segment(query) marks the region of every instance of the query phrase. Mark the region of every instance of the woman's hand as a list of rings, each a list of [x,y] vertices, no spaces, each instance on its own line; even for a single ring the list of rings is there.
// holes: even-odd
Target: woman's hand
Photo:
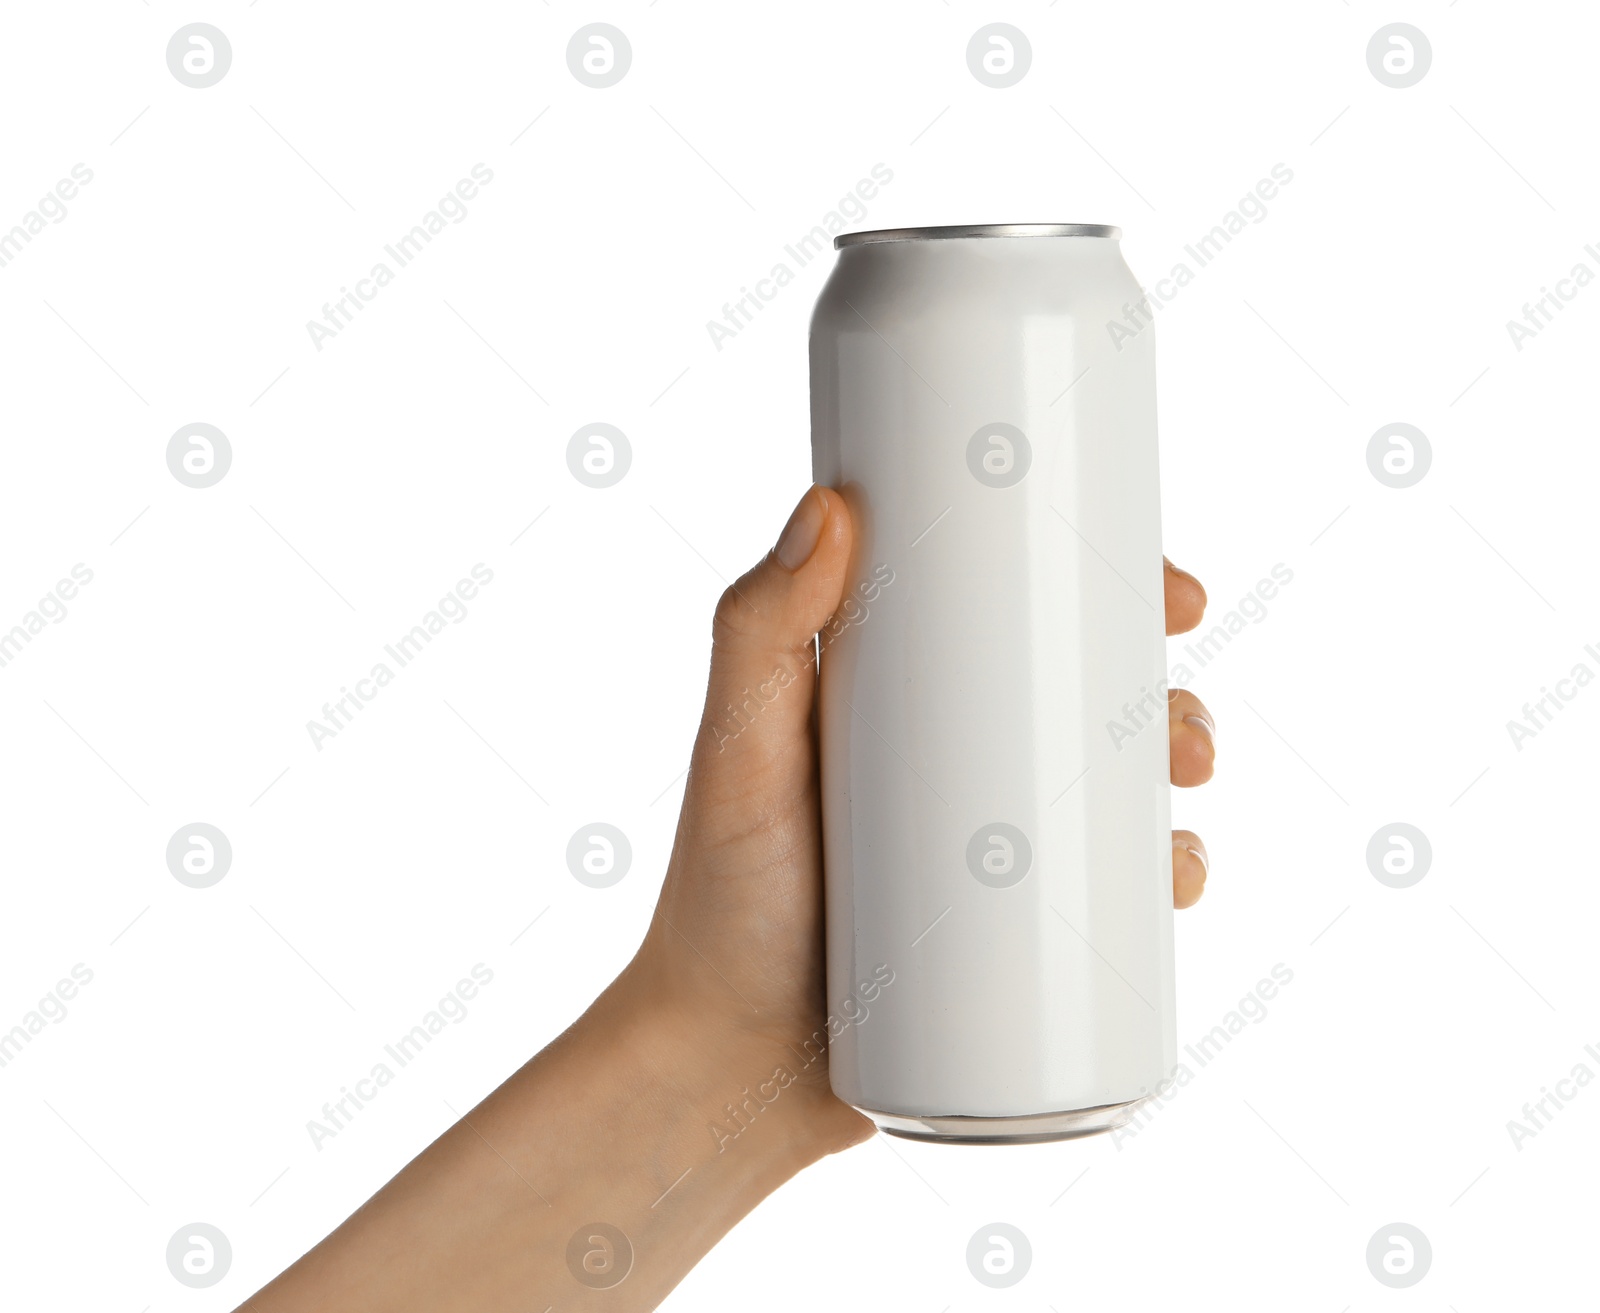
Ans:
[[[578,1021],[452,1127],[324,1241],[241,1307],[257,1313],[497,1313],[554,1307],[626,1313],[652,1309],[741,1216],[806,1164],[871,1136],[873,1124],[831,1094],[826,1068],[825,1029],[822,869],[811,641],[841,602],[851,544],[850,514],[838,492],[814,487],[802,498],[771,553],[727,592],[717,610],[706,714],[694,752],[671,861],[652,926],[633,961]],[[1210,716],[1190,693],[1170,699],[1172,782],[1192,786],[1210,777],[1214,750]],[[1174,833],[1174,903],[1190,906],[1204,887],[1207,859],[1197,836]],[[1168,565],[1164,581],[1169,634],[1197,625],[1206,601],[1198,581]],[[778,694],[746,703],[746,691],[764,683]]]
[[[725,592],[716,612],[709,688],[666,882],[647,939],[629,970],[650,980],[649,991],[673,1002],[687,1024],[725,1036],[738,1081],[768,1078],[778,1063],[794,1072],[801,1094],[777,1100],[806,1140],[829,1152],[871,1136],[872,1124],[830,1094],[825,1055],[797,1070],[807,1040],[826,1035],[821,826],[814,704],[816,674],[811,641],[842,601],[851,546],[851,521],[845,498],[833,490],[815,486],[800,500],[771,553]],[[1199,785],[1213,774],[1214,730],[1211,715],[1192,693],[1180,690],[1169,696],[1171,779],[1178,786]],[[1201,897],[1207,874],[1207,854],[1198,836],[1186,830],[1173,832],[1174,905],[1186,909]],[[1184,633],[1199,624],[1207,598],[1198,580],[1168,563],[1164,572],[1167,633]],[[752,697],[759,685],[776,697]]]

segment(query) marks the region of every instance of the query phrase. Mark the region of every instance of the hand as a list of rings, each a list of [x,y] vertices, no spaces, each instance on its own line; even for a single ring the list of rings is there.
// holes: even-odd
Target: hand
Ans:
[[[716,612],[709,692],[666,879],[647,938],[631,962],[581,1018],[433,1143],[338,1229],[242,1306],[254,1313],[496,1313],[553,1306],[623,1313],[652,1309],[726,1231],[778,1185],[815,1159],[870,1137],[873,1124],[831,1094],[826,1067],[821,855],[811,641],[841,601],[851,544],[850,515],[839,493],[816,487],[803,497],[771,554],[727,592]],[[1198,785],[1212,773],[1213,739],[1209,715],[1190,693],[1169,699],[1173,783]],[[1206,854],[1196,835],[1174,833],[1174,903],[1187,907],[1199,897],[1206,877]],[[1164,578],[1169,634],[1198,624],[1206,600],[1198,581],[1168,565]]]
[[[724,594],[716,612],[709,688],[669,869],[653,924],[633,966],[694,1025],[724,1036],[735,1094],[741,1082],[768,1078],[779,1064],[794,1072],[800,1094],[786,1093],[771,1105],[792,1130],[826,1153],[870,1137],[872,1124],[830,1094],[825,1056],[801,1066],[806,1040],[825,1034],[822,866],[812,640],[841,602],[851,547],[851,518],[843,496],[816,486],[801,498],[771,553]],[[1215,755],[1212,716],[1190,691],[1169,694],[1170,773],[1174,785],[1194,786],[1210,779]],[[1196,834],[1183,829],[1172,834],[1174,905],[1186,909],[1201,897],[1207,874],[1207,852]],[[1207,600],[1199,580],[1167,563],[1164,572],[1167,633],[1182,633],[1198,625]]]

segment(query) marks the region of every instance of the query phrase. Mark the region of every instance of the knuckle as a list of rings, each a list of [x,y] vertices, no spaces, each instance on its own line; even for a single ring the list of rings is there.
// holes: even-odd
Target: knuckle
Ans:
[[[754,617],[753,608],[735,586],[731,585],[720,596],[713,614],[713,642],[717,647],[740,640],[748,634]]]

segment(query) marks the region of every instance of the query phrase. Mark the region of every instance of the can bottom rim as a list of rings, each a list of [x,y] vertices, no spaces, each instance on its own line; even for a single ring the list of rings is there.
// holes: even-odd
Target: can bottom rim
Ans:
[[[953,1115],[916,1116],[882,1112],[856,1105],[858,1110],[875,1122],[883,1132],[905,1139],[936,1143],[989,1145],[1049,1143],[1113,1131],[1129,1123],[1137,1110],[1151,1095],[1130,1101],[1082,1109],[1017,1116],[993,1117]]]

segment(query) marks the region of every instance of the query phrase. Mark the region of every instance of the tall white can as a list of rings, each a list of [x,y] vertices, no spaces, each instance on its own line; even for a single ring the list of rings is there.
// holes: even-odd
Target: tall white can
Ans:
[[[857,535],[845,603],[821,641],[819,710],[826,894],[832,1088],[889,1132],[925,1140],[990,1143],[1047,1141],[1116,1128],[1173,1072],[1175,1058],[1169,770],[1153,329],[1127,326],[1142,293],[1120,254],[1118,228],[1095,225],[1003,225],[848,233],[810,325],[814,477],[847,496]]]

